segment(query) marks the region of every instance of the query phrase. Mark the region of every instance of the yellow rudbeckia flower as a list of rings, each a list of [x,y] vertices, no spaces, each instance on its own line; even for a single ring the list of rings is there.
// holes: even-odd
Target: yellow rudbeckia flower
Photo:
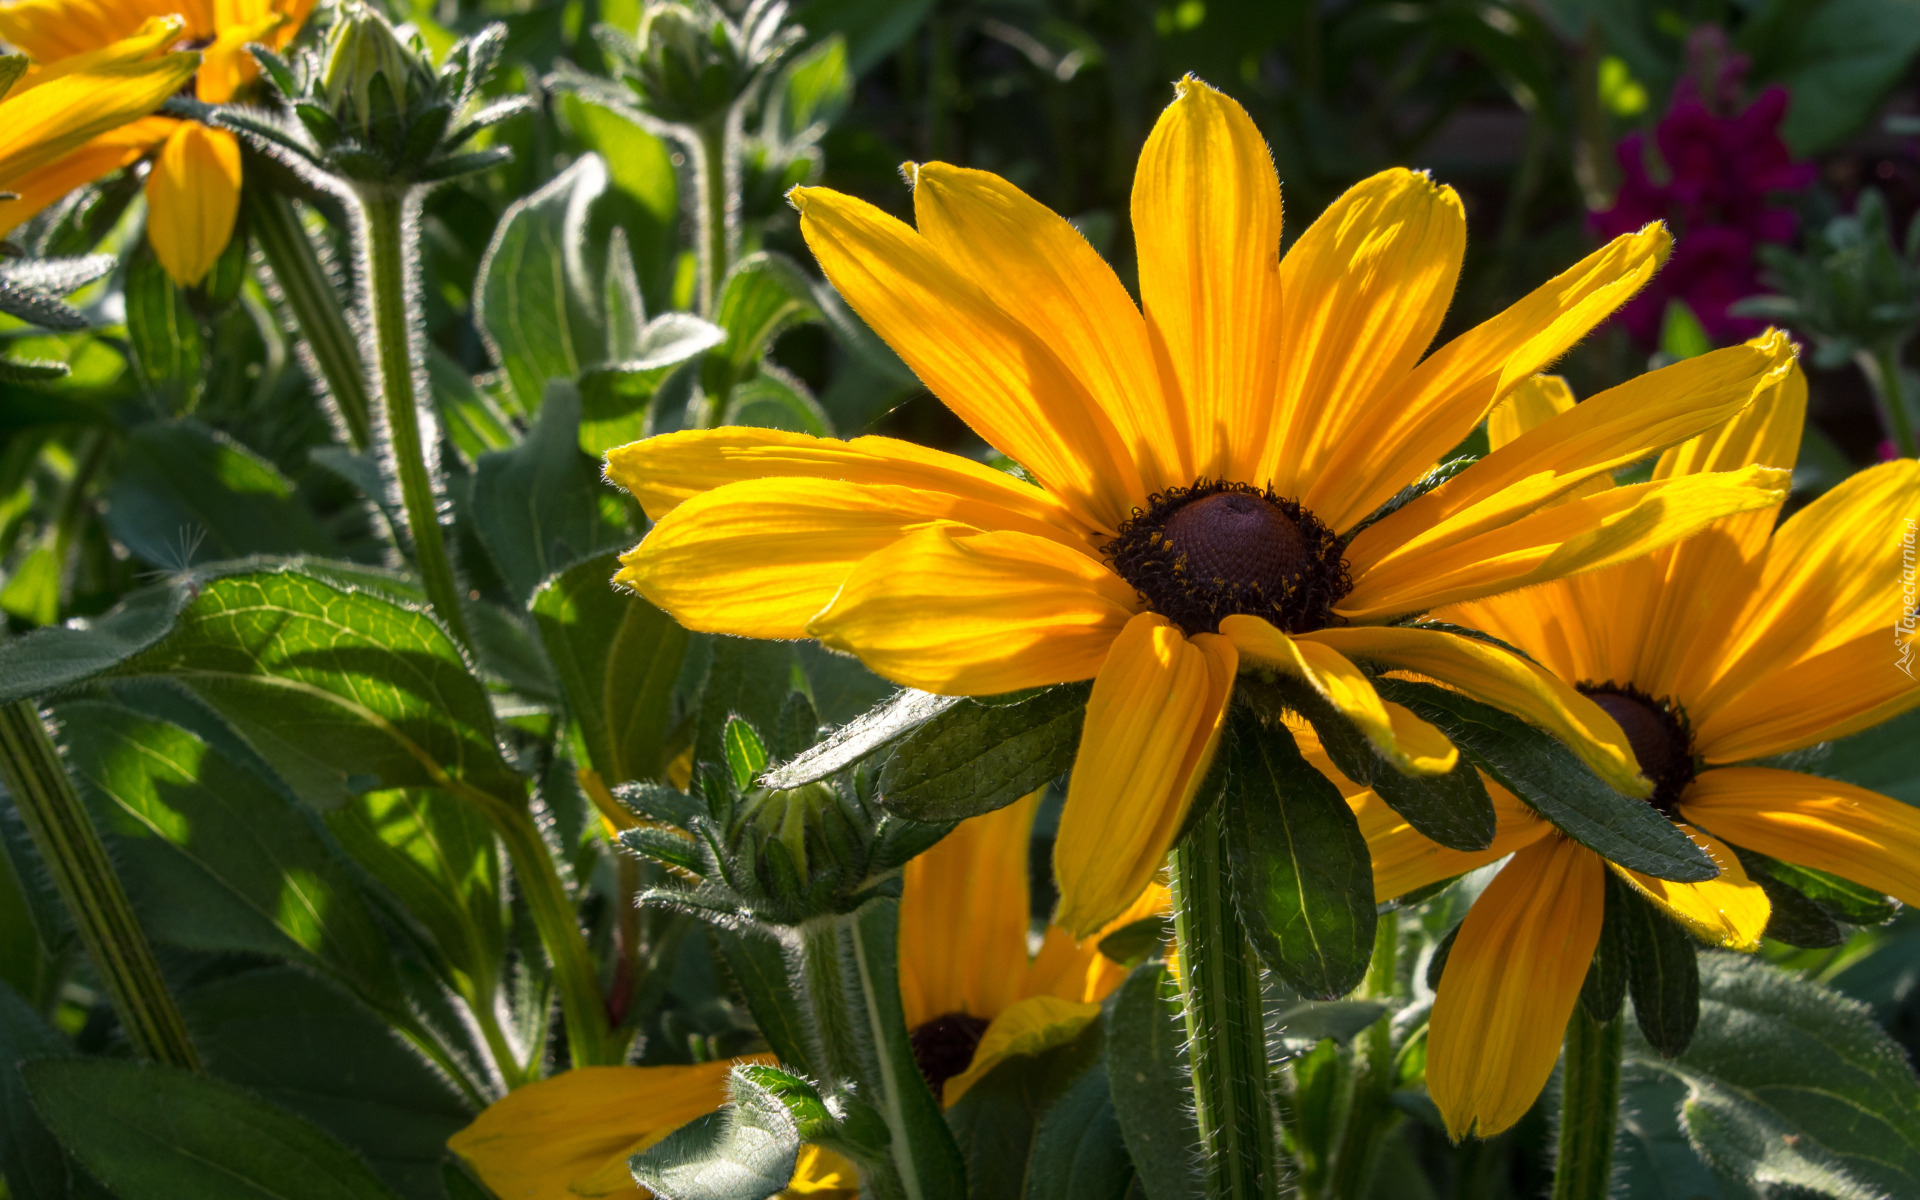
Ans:
[[[1048,927],[1037,953],[1029,960],[1028,844],[1041,794],[1036,793],[1006,808],[961,822],[947,837],[906,866],[900,912],[900,990],[917,1062],[944,1105],[951,1105],[998,1064],[1013,1056],[1039,1054],[1072,1041],[1099,1016],[1101,1002],[1125,979],[1126,969],[1098,952],[1099,938],[1130,923],[1170,910],[1171,898],[1165,886],[1151,884],[1127,910],[1094,936],[1080,941],[1058,924]]]
[[[199,283],[230,240],[238,210],[241,182],[240,147],[232,132],[170,117],[149,117],[92,140],[22,176],[11,188],[20,198],[0,210],[0,237],[78,186],[158,152],[146,183],[149,240],[167,273],[183,287]],[[178,45],[199,50],[199,70],[183,74],[169,94],[192,74],[196,98],[211,104],[230,103],[259,70],[245,47],[254,41],[279,50],[297,33],[315,0],[7,0],[0,4],[0,37],[40,65],[29,72],[28,82],[68,61],[138,44],[152,50]]]
[[[178,23],[161,24],[92,53],[72,55],[27,71],[0,92],[0,188],[17,196],[0,204],[0,236],[31,214],[22,207],[36,179],[89,142],[125,139],[127,130],[142,127],[145,118],[191,77],[202,59],[197,53],[161,53],[162,39],[151,35],[177,33]],[[61,189],[60,195],[85,179]]]
[[[1038,793],[994,813],[968,820],[905,869],[900,912],[899,972],[902,1002],[916,1058],[929,1082],[949,1105],[994,1067],[1012,1056],[1041,1053],[1072,1040],[1097,1018],[1102,1000],[1126,977],[1124,968],[1099,954],[1095,940],[1077,943],[1058,926],[1048,929],[1038,954],[1029,962],[1027,849]],[[720,1108],[726,1102],[726,1075],[736,1062],[772,1062],[762,1056],[686,1066],[578,1068],[514,1090],[449,1141],[449,1145],[502,1200],[571,1200],[578,1196],[634,1198],[648,1194],[632,1184],[626,1160],[688,1122]],[[843,1158],[818,1147],[806,1146],[786,1195],[854,1194],[858,1172]],[[1166,910],[1170,899],[1165,887],[1152,887],[1113,927]]]
[[[1777,506],[1724,519],[1699,536],[1632,563],[1438,611],[1437,618],[1483,630],[1525,651],[1602,706],[1621,726],[1655,788],[1650,798],[1721,865],[1719,878],[1695,884],[1658,880],[1613,863],[1566,838],[1499,787],[1489,785],[1500,820],[1493,847],[1465,854],[1432,844],[1361,787],[1346,787],[1373,854],[1376,895],[1387,900],[1513,854],[1461,924],[1439,982],[1428,1035],[1427,1084],[1453,1135],[1491,1136],[1525,1114],[1551,1073],[1601,933],[1607,869],[1706,942],[1744,951],[1757,948],[1771,912],[1766,894],[1746,874],[1728,844],[1849,878],[1911,904],[1920,902],[1920,811],[1861,788],[1792,771],[1735,764],[1840,737],[1920,705],[1920,688],[1898,666],[1898,647],[1888,634],[1903,610],[1899,537],[1920,504],[1920,463],[1901,459],[1857,474],[1774,529]],[[1805,414],[1806,382],[1797,367],[1740,417],[1664,453],[1654,478],[1681,479],[1749,462],[1786,467],[1795,461]],[[1540,379],[1523,389],[1488,421],[1494,445],[1513,445],[1574,404],[1559,380]]]
[[[1386,627],[1401,616],[1639,557],[1726,515],[1774,503],[1786,473],[1759,467],[1666,480],[1553,504],[1593,475],[1641,458],[1729,417],[1793,360],[1784,337],[1688,361],[1601,395],[1369,525],[1367,517],[1423,476],[1515,386],[1558,357],[1648,280],[1670,243],[1658,225],[1614,241],[1495,317],[1428,355],[1462,267],[1466,224],[1458,195],[1419,173],[1392,169],[1355,185],[1280,258],[1281,195],[1270,153],[1241,106],[1190,77],[1152,131],[1137,167],[1132,208],[1143,310],[1073,227],[998,176],[936,163],[910,167],[917,229],[832,190],[795,189],[803,233],[830,282],[935,394],[1024,470],[1021,476],[889,438],[840,441],[736,427],[669,434],[612,451],[607,470],[658,522],[616,576],[692,629],[765,638],[816,637],[893,681],[937,693],[983,695],[1092,678],[1091,698],[1055,851],[1063,927],[1085,937],[1126,909],[1162,863],[1209,761],[1242,665],[1297,674],[1354,720],[1383,755],[1410,772],[1448,771],[1458,756],[1438,729],[1380,697],[1352,659],[1406,666],[1504,706],[1563,737],[1615,786],[1645,792],[1621,732],[1598,706],[1524,660],[1440,631]]]

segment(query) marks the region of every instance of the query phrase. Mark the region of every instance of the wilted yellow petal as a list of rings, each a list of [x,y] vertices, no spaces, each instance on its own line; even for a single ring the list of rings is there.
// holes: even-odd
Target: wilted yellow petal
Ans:
[[[238,141],[231,132],[184,121],[173,130],[157,157],[146,184],[148,237],[156,256],[179,286],[197,286],[227,246],[232,234],[240,200],[241,164]]]
[[[1098,1003],[1076,1003],[1044,994],[1020,1000],[997,1016],[986,1029],[966,1071],[947,1080],[943,1090],[943,1105],[950,1106],[998,1064],[1013,1056],[1039,1054],[1074,1041],[1101,1013]]]

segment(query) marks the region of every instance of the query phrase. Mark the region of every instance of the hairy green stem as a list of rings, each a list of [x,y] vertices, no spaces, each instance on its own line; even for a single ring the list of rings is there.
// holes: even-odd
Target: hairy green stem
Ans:
[[[554,984],[559,990],[572,1066],[623,1065],[628,1036],[612,1029],[599,984],[598,971],[550,851],[526,809],[495,801],[485,809],[508,851],[520,892],[525,896],[534,925],[552,963]]]
[[[1366,1195],[1377,1164],[1381,1146],[1399,1118],[1391,1098],[1396,1071],[1389,1012],[1371,1025],[1356,1043],[1356,1075],[1349,1096],[1349,1109],[1335,1157],[1329,1196],[1342,1198]],[[1396,981],[1398,938],[1397,911],[1389,911],[1378,918],[1373,959],[1359,993],[1361,999],[1385,1000],[1393,995]]]
[[[471,644],[461,602],[462,595],[448,555],[439,519],[434,480],[427,464],[422,437],[422,417],[416,396],[412,330],[407,305],[412,258],[407,245],[406,210],[411,198],[401,189],[369,186],[358,191],[364,222],[366,286],[388,436],[418,568],[429,603],[443,624],[463,647]]]
[[[698,304],[700,315],[712,319],[719,303],[721,288],[730,264],[734,215],[732,207],[736,193],[730,138],[732,115],[722,114],[693,129],[695,156],[695,182],[699,215],[698,248],[700,270]]]
[[[1887,421],[1890,436],[1900,456],[1910,458],[1916,457],[1916,437],[1906,396],[1898,342],[1886,341],[1874,347],[1862,365],[1867,368],[1863,372],[1874,386]]]
[[[1605,1023],[1594,1021],[1583,1004],[1576,1004],[1566,1032],[1561,1112],[1552,1200],[1605,1200],[1609,1197],[1618,1118],[1624,1022],[1619,1016]]]
[[[1212,1200],[1272,1200],[1280,1194],[1280,1175],[1258,966],[1230,896],[1221,822],[1217,813],[1200,818],[1171,856],[1176,939],[1184,973],[1184,1013],[1207,1196]]]
[[[855,1017],[844,962],[843,922],[838,919],[824,919],[798,929],[798,967],[816,1045],[810,1048],[818,1058],[813,1068],[829,1086],[861,1083],[862,1072],[855,1048]]]
[[[243,192],[249,226],[337,408],[353,449],[365,453],[374,443],[368,383],[358,345],[340,299],[321,264],[289,198],[251,180]]]
[[[26,700],[0,705],[0,773],[73,921],[135,1052],[170,1065],[199,1070],[199,1057],[128,898],[36,707]]]

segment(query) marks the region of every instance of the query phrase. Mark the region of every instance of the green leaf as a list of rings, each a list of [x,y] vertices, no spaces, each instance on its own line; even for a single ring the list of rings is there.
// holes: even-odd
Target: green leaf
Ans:
[[[189,306],[185,295],[174,283],[149,248],[143,242],[128,263],[124,293],[128,338],[141,382],[163,407],[176,412],[191,408],[206,380],[206,343],[200,325]]]
[[[160,1065],[107,1060],[56,1058],[25,1065],[21,1070],[38,1111],[66,1147],[98,1178],[117,1194],[149,1200],[341,1200],[393,1200],[394,1196],[351,1151],[306,1121],[222,1080]]]
[[[780,131],[784,139],[791,141],[816,136],[841,117],[852,99],[853,81],[849,67],[845,37],[831,34],[796,58],[785,69],[775,91],[780,100]]]
[[[878,1164],[886,1161],[890,1133],[878,1114],[860,1097],[842,1093],[830,1104],[811,1083],[778,1067],[758,1064],[743,1064],[736,1069],[739,1075],[786,1107],[796,1124],[799,1135],[804,1142],[822,1146],[862,1164]]]
[[[486,452],[510,448],[518,439],[511,419],[492,394],[480,387],[460,364],[436,346],[430,345],[427,360],[428,376],[436,410],[450,440],[469,463]]]
[[[779,1061],[824,1076],[827,1064],[814,1061],[817,1038],[797,1004],[788,973],[788,961],[782,943],[764,931],[750,928],[737,930],[714,924],[709,932],[725,961],[728,970],[746,1000],[756,1026]]]
[[[519,799],[525,784],[499,756],[490,701],[449,637],[428,614],[366,591],[351,591],[290,567],[210,579],[181,614],[173,634],[117,667],[121,675],[173,677],[213,706],[258,750],[304,801],[323,811],[345,805],[354,795],[382,787],[438,786],[466,792],[471,798]]]
[[[1230,718],[1227,786],[1222,802],[1234,900],[1251,942],[1269,968],[1308,996],[1332,999],[1351,991],[1362,980],[1371,959],[1377,918],[1372,886],[1371,859],[1356,819],[1335,785],[1305,761],[1284,725],[1266,726],[1245,706],[1236,706]]]
[[[1875,1024],[1865,1007],[1824,987],[1747,956],[1709,952],[1701,961],[1701,1023],[1689,1049],[1677,1059],[1665,1060],[1638,1038],[1628,1037],[1629,1060],[1683,1081],[1689,1090],[1681,1116],[1692,1144],[1719,1170],[1762,1186],[1797,1186],[1822,1195],[1845,1198],[1920,1194],[1920,1084],[1901,1049]]]
[[[128,593],[119,605],[101,617],[77,621],[64,627],[44,629],[0,641],[0,702],[42,697],[102,673],[159,641],[173,628],[192,595],[186,586],[168,585],[141,589]]]
[[[483,454],[476,464],[472,484],[471,509],[476,530],[502,577],[517,597],[526,598],[546,579],[581,560],[612,550],[629,548],[636,537],[626,519],[627,501],[600,480],[599,467],[578,450],[579,391],[569,382],[557,381],[549,387],[535,426],[523,443],[511,449]]]
[[[941,696],[904,688],[883,703],[835,730],[830,736],[789,761],[769,771],[762,782],[772,788],[791,788],[830,777],[903,737],[961,702],[959,697]]]
[[[474,292],[474,318],[525,412],[538,410],[551,380],[576,380],[586,369],[608,362],[609,334],[602,306],[605,245],[592,246],[589,237],[590,208],[607,188],[608,171],[601,156],[589,152],[540,189],[512,204],[502,216],[480,266]]]
[[[1770,869],[1773,860],[1736,846],[1732,847],[1749,879],[1761,887],[1769,900],[1770,912],[1764,935],[1794,946],[1805,948],[1829,948],[1842,944],[1846,938],[1835,918],[1828,910],[1795,888],[1776,878]],[[1874,898],[1883,904],[1885,898]]]
[[[1098,1061],[1078,1077],[1056,1103],[1050,1107],[1038,1125],[1029,1162],[1025,1195],[1030,1200],[1123,1200],[1135,1182],[1135,1174],[1109,1092],[1107,1073]]]
[[[541,585],[530,605],[535,625],[559,680],[569,714],[580,727],[589,763],[610,784],[663,777],[673,692],[690,636],[668,616],[637,595],[614,587],[610,581],[618,566],[617,555],[609,553],[582,562]]]
[[[570,92],[560,97],[561,110],[576,135],[607,162],[611,181],[612,218],[626,230],[646,294],[664,299],[669,286],[679,227],[679,180],[672,161],[673,149],[663,140],[610,109]],[[602,20],[614,20],[603,11]]]
[[[197,949],[263,952],[307,963],[346,983],[369,1003],[390,1012],[402,1007],[390,945],[347,866],[304,813],[266,782],[184,728],[118,706],[88,701],[58,706],[68,763],[114,844],[117,866],[148,928],[160,939]]]
[[[756,1083],[743,1067],[736,1067],[728,1080],[731,1101],[727,1107],[679,1129],[652,1148],[634,1156],[629,1162],[635,1179],[642,1187],[673,1200],[766,1200],[787,1186],[795,1168],[800,1141],[798,1124],[782,1102]]]
[[[764,365],[753,378],[733,389],[723,417],[723,423],[777,429],[829,438],[835,431],[830,418],[825,410],[800,381],[770,365]]]
[[[1039,788],[1071,766],[1078,747],[1090,685],[1074,684],[1051,688],[1027,700],[1010,704],[987,704],[964,699],[915,728],[890,756],[880,774],[880,802],[889,812],[919,821],[936,822],[957,820],[998,809]]]
[[[331,554],[338,546],[295,494],[292,484],[265,460],[227,436],[190,419],[147,423],[131,431],[107,500],[106,522],[113,535],[144,561],[180,571],[192,564],[254,555]]]
[[[12,989],[0,985],[0,1168],[10,1200],[108,1200],[109,1196],[62,1148],[32,1105],[18,1067],[25,1062],[71,1056],[74,1052],[70,1044]]]
[[[1692,938],[1679,925],[1609,872],[1607,917],[1618,920],[1624,933],[1628,986],[1638,1027],[1649,1045],[1668,1058],[1683,1053],[1694,1034],[1700,1015],[1697,951]]]
[[[1382,697],[1398,702],[1442,729],[1466,757],[1567,834],[1612,861],[1653,876],[1681,882],[1699,882],[1716,877],[1719,871],[1704,851],[1648,803],[1616,793],[1559,741],[1516,717],[1444,688],[1382,677],[1375,681]]]
[[[695,762],[719,764],[726,761],[722,741],[726,722],[737,716],[758,729],[776,729],[797,670],[793,645],[786,643],[725,637],[709,640],[710,658],[700,695],[694,750]]]
[[[1200,1157],[1199,1135],[1188,1097],[1190,1082],[1184,1053],[1185,1037],[1176,987],[1163,963],[1149,962],[1135,969],[1121,986],[1107,1018],[1104,1062],[1115,1113],[1147,1200],[1200,1200],[1205,1192],[1198,1168]]]
[[[776,338],[787,329],[803,322],[821,320],[822,314],[813,299],[811,279],[787,257],[773,252],[760,252],[739,260],[728,273],[714,318],[725,332],[725,342],[703,362],[703,385],[710,394],[725,395],[738,382],[751,375]]]
[[[1004,1060],[970,1088],[945,1114],[965,1167],[966,1193],[970,1200],[1003,1200],[1024,1195],[1039,1123],[1078,1079],[1099,1064],[1104,1037],[1099,1022],[1094,1022],[1073,1041],[1037,1055],[1019,1055]]]
[[[310,1120],[361,1154],[390,1185],[407,1197],[435,1198],[447,1138],[469,1124],[474,1115],[435,1070],[397,1041],[392,1029],[328,984],[293,968],[268,968],[218,980],[181,995],[181,1004],[209,1070],[223,1079],[255,1090],[262,1097]]]
[[[758,734],[750,724],[736,717],[726,723],[723,735],[724,753],[736,787],[744,793],[766,765],[768,757],[766,749]]]
[[[1831,0],[1814,8],[1791,40],[1790,61],[1776,65],[1777,78],[1790,89],[1792,100],[1780,131],[1798,156],[1809,156],[1825,150],[1860,126],[1874,112],[1887,89],[1897,81],[1920,47],[1920,4],[1910,0]]]
[[[1375,1022],[1388,1011],[1385,1005],[1372,1001],[1350,1000],[1302,1000],[1288,1003],[1270,1011],[1269,1019],[1282,1043],[1303,1053],[1323,1041],[1329,1040],[1344,1045]]]
[[[1606,884],[1602,932],[1582,985],[1580,1000],[1588,1015],[1597,1022],[1604,1023],[1620,1018],[1627,989],[1632,949],[1617,882],[1609,880]],[[1447,935],[1440,952],[1434,954],[1434,961],[1444,965],[1444,952],[1450,949],[1458,930],[1457,925]],[[1429,987],[1435,986],[1439,977],[1439,970],[1430,967]]]
[[[1464,754],[1451,772],[1440,776],[1404,774],[1381,755],[1351,721],[1303,682],[1283,676],[1259,682],[1261,686],[1274,688],[1287,707],[1310,720],[1333,764],[1352,780],[1367,785],[1415,829],[1439,844],[1456,850],[1473,851],[1490,847],[1497,828],[1497,814],[1476,770]]]

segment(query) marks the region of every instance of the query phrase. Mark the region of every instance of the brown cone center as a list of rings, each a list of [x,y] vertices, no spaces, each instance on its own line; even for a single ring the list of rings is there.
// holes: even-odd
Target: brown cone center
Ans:
[[[971,1063],[974,1053],[989,1024],[986,1019],[963,1013],[947,1013],[918,1026],[909,1033],[910,1046],[917,1065],[936,1098],[940,1096],[947,1080],[964,1072]]]
[[[1694,774],[1690,737],[1673,712],[1643,696],[1612,690],[1595,689],[1588,696],[1620,725],[1645,775],[1654,782],[1656,789],[1651,802],[1671,816],[1681,793]]]
[[[1163,533],[1177,554],[1183,556],[1192,578],[1225,586],[1252,586],[1273,597],[1282,596],[1307,565],[1304,540],[1297,526],[1276,506],[1257,495],[1241,492],[1220,492],[1182,507],[1167,520]]]

